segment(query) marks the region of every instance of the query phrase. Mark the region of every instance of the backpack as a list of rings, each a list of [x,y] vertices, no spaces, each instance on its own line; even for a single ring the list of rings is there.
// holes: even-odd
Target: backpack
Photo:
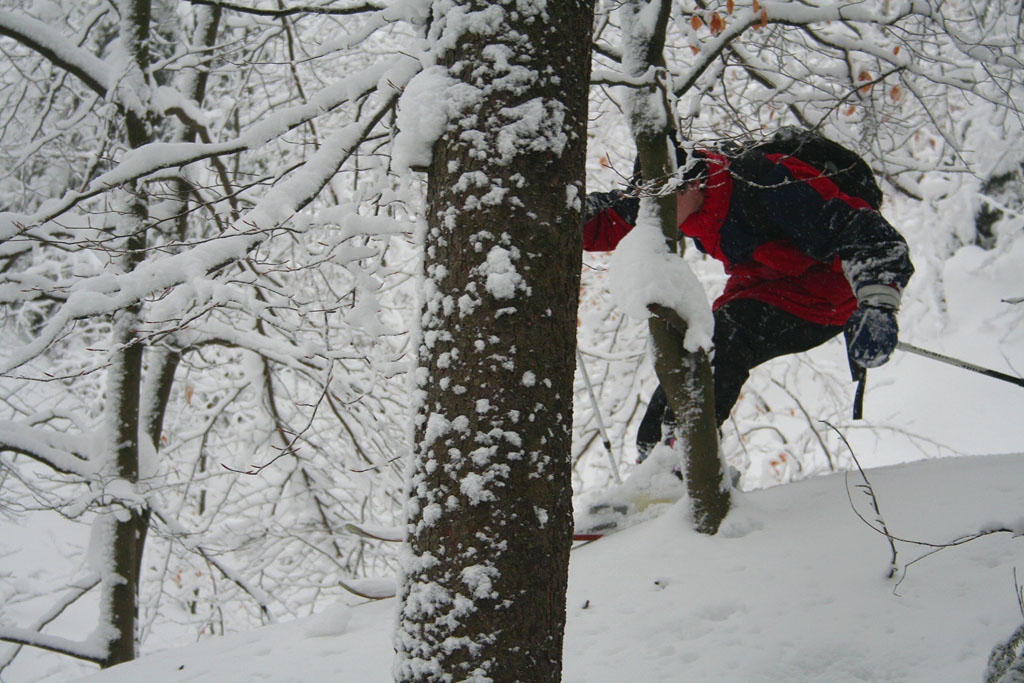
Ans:
[[[883,194],[869,165],[856,153],[816,132],[794,127],[782,127],[770,139],[744,147],[742,154],[753,152],[764,154],[782,154],[796,158],[820,170],[846,194],[866,201],[873,209],[878,210],[882,202]]]

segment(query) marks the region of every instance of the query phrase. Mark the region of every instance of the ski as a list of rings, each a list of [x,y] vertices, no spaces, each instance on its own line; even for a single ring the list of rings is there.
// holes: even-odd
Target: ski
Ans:
[[[623,483],[584,494],[575,501],[576,513],[574,521],[577,539],[581,540],[604,536],[621,531],[647,520],[658,516],[682,499],[686,493],[685,485],[678,473],[679,455],[669,446],[662,444],[652,450],[648,458],[634,468],[629,477]]]

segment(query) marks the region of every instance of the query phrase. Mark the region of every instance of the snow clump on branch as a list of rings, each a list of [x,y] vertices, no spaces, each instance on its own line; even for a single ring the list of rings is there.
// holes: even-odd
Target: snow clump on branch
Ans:
[[[713,316],[701,283],[683,259],[668,249],[664,236],[656,220],[645,207],[650,207],[647,198],[643,198],[636,227],[623,238],[612,255],[609,266],[609,286],[614,304],[632,318],[642,320],[651,317],[649,304],[659,304],[675,310],[688,324],[684,344],[687,350],[710,349],[714,325]]]
[[[396,120],[397,133],[392,154],[392,167],[397,173],[402,174],[428,166],[432,159],[432,147],[445,131],[451,118],[461,111],[471,110],[479,101],[480,91],[452,78],[444,66],[431,66],[416,74],[406,86],[400,98]]]

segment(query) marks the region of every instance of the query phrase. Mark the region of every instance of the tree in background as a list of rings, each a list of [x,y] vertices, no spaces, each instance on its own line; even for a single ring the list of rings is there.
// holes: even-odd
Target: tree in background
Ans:
[[[393,310],[412,300],[410,232],[383,165],[372,156],[388,133],[381,127],[416,63],[392,51],[377,65],[306,92],[356,52],[342,47],[318,63],[307,59],[303,41],[322,44],[340,18],[302,27],[286,13],[233,10],[229,20],[220,7],[127,1],[51,4],[0,11],[0,33],[9,63],[1,77],[5,93],[0,268],[3,334],[0,434],[3,511],[15,521],[42,511],[88,529],[58,582],[74,586],[20,623],[14,607],[55,591],[6,585],[0,637],[109,666],[133,658],[150,631],[178,621],[207,634],[308,610],[324,592],[339,591],[333,577],[375,571],[390,565],[389,553],[366,553],[366,544],[343,533],[345,520],[388,517],[400,510],[401,478],[394,460],[401,449],[405,324]],[[49,624],[83,600],[96,608],[94,636],[58,637],[47,633]],[[3,654],[3,667],[20,651],[14,647]],[[379,18],[382,10],[364,7],[358,11]]]
[[[1008,171],[997,168],[980,184],[980,205],[975,215],[976,238],[975,243],[985,249],[994,249],[999,241],[1000,224],[1010,222],[1009,230],[1013,230],[1014,217],[1019,222],[1019,218],[1024,211],[1024,162],[1012,163],[1016,161],[1011,157]]]

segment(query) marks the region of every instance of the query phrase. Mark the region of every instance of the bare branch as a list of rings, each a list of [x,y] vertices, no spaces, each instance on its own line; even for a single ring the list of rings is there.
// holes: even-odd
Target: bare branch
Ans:
[[[280,18],[298,15],[314,15],[347,16],[384,10],[386,7],[367,2],[362,4],[349,7],[337,8],[325,6],[299,6],[277,9],[265,9],[249,7],[226,2],[220,2],[216,0],[189,0],[190,4],[214,7],[243,14],[276,18]]]
[[[888,540],[891,551],[890,567],[887,578],[895,576],[897,569],[897,550],[894,542],[895,538],[890,534],[880,511],[878,501],[873,489],[854,451],[845,437],[839,430],[828,422],[823,423],[836,432],[849,451],[864,482],[863,488],[869,497],[875,516],[874,523],[866,519],[857,508],[853,501],[848,482],[848,472],[847,476],[847,492],[852,508],[859,518],[870,527],[883,534]]]

